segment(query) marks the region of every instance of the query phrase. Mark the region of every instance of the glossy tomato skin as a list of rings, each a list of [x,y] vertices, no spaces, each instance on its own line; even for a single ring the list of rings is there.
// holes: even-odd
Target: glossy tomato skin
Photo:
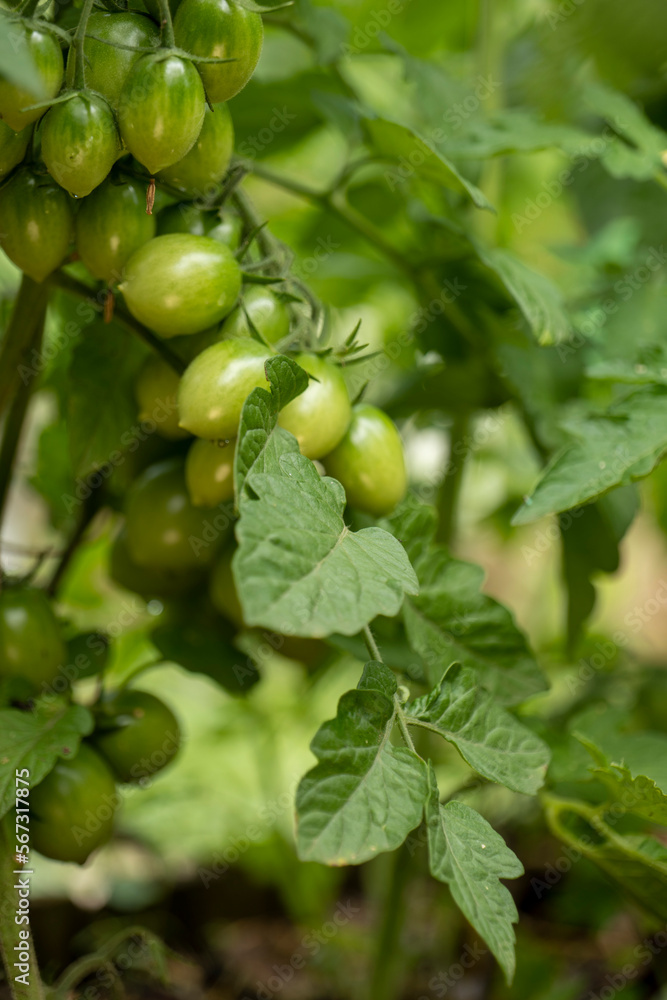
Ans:
[[[251,285],[242,291],[242,303],[229,316],[224,322],[222,330],[223,336],[233,338],[246,338],[252,336],[247,316],[267,344],[274,345],[288,336],[290,328],[290,315],[288,307],[267,286]]]
[[[241,218],[229,211],[206,211],[189,202],[181,202],[162,209],[157,216],[157,235],[163,235],[173,233],[186,233],[213,238],[235,250],[239,247],[241,241],[242,225]]]
[[[23,159],[33,134],[33,128],[30,124],[20,132],[16,132],[4,122],[0,121],[0,180],[4,179]]]
[[[67,661],[67,654],[59,625],[47,596],[39,589],[19,587],[5,587],[0,594],[0,677],[23,677],[37,690],[53,682]]]
[[[241,411],[246,398],[255,387],[268,388],[263,365],[272,354],[255,340],[229,340],[221,341],[206,349],[192,361],[182,376],[178,401],[181,425],[197,436],[210,440],[230,440],[237,436]]]
[[[0,234],[0,246],[14,263],[37,282],[41,282],[62,263],[68,253],[73,236],[74,220],[70,198],[63,189],[48,177],[35,174],[30,168],[22,168],[16,171],[0,191],[0,216],[2,223]]]
[[[181,739],[179,726],[175,716],[165,703],[149,693],[131,690],[122,690],[104,699],[96,712],[96,727],[92,740],[95,747],[109,766],[116,780],[122,783],[139,783],[153,776],[173,760],[178,751]]]
[[[82,92],[66,102],[54,105],[44,117],[41,127],[41,148],[44,161],[51,175],[62,187],[75,197],[83,198],[104,181],[121,152],[121,143],[114,116],[109,104],[103,98],[88,92]]]
[[[196,141],[203,123],[206,104],[203,87],[195,66],[188,60],[170,54],[166,51],[142,56],[130,70],[121,92],[118,110],[118,118],[122,139],[134,157],[154,175],[184,158]]]
[[[187,487],[191,502],[198,507],[213,507],[233,499],[234,495],[234,469],[235,441],[226,442],[210,441],[199,438],[192,443],[187,455],[185,471]]]
[[[335,478],[344,486],[348,502],[354,507],[378,517],[389,514],[405,495],[407,488],[407,479],[403,447],[397,428],[384,412],[368,404],[360,404],[353,408],[351,422],[347,432],[338,446],[323,460],[327,474]]]
[[[215,192],[228,168],[234,148],[234,134],[232,120],[228,107],[224,102],[214,106],[213,110],[206,106],[203,123],[198,137],[185,157],[158,173],[158,179],[194,198],[202,198]]]
[[[114,48],[113,43],[137,49],[155,47],[159,44],[159,30],[150,18],[140,13],[119,11],[114,13],[93,11],[88,20],[84,48],[86,60],[85,71],[87,88],[102,95],[114,109],[118,108],[122,89],[132,68],[141,57],[142,53],[128,48]],[[68,78],[72,74],[73,46],[68,57]]]
[[[223,512],[206,508],[195,508],[190,501],[185,481],[183,460],[176,458],[153,464],[136,480],[127,494],[125,507],[127,547],[131,559],[141,567],[161,569],[186,570],[201,568],[209,564],[231,526],[231,519]]]
[[[109,573],[113,581],[119,586],[148,600],[156,599],[167,600],[183,597],[197,589],[202,581],[202,571],[198,568],[188,570],[139,566],[132,559],[127,547],[127,535],[124,530],[115,540],[111,549],[109,561]]]
[[[352,412],[346,385],[340,367],[314,355],[298,354],[294,359],[303,369],[313,376],[304,392],[280,411],[278,423],[297,438],[302,454],[311,459],[318,459],[330,453],[341,441],[350,423]]]
[[[156,235],[156,218],[145,213],[145,190],[143,185],[133,180],[118,182],[109,178],[93,191],[80,205],[75,222],[76,246],[82,261],[94,276],[109,283],[118,283],[121,279],[124,265],[132,254]]]
[[[180,427],[177,400],[180,375],[158,355],[151,355],[146,361],[140,371],[135,384],[135,395],[139,408],[139,419],[155,421],[156,432],[162,437],[168,440],[178,440],[189,436],[187,431]]]
[[[17,22],[12,22],[11,29],[17,36],[14,43],[17,50],[25,48],[30,54],[35,64],[41,87],[41,93],[38,97],[4,78],[0,78],[0,119],[4,120],[14,131],[19,132],[41,117],[47,109],[43,108],[28,111],[23,109],[29,106],[56,96],[62,84],[64,72],[63,57],[60,45],[53,32]]]
[[[114,779],[108,766],[94,749],[82,742],[77,755],[70,760],[60,760],[44,780],[30,791],[30,826],[31,846],[45,856],[56,860],[83,864],[91,853],[112,838],[113,818],[118,802]]]
[[[164,338],[201,332],[218,322],[229,313],[238,298],[241,282],[240,268],[230,248],[208,237],[185,234],[168,234],[151,240],[134,253],[126,264],[124,281],[120,288],[134,317]]]
[[[229,100],[244,87],[252,75],[259,59],[263,41],[263,27],[260,15],[247,10],[233,0],[181,0],[174,22],[175,43],[184,50],[197,56],[230,59],[234,61],[224,63],[198,64],[209,100],[216,103]]]

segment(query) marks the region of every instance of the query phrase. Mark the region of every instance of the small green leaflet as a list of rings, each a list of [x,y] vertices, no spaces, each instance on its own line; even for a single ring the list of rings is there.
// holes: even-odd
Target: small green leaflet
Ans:
[[[427,795],[426,763],[407,747],[395,747],[390,741],[396,715],[395,699],[396,683],[392,673],[382,663],[368,663],[358,688],[348,692],[340,699],[336,718],[325,723],[312,741],[311,749],[320,762],[301,781],[297,794],[297,844],[300,859],[332,865],[359,864],[380,853],[395,850],[420,822]]]
[[[34,95],[36,101],[46,96],[25,38],[25,33],[19,20],[15,17],[9,17],[4,13],[0,12],[0,75],[18,87],[22,88]]]
[[[591,501],[617,487],[647,476],[658,462],[667,446],[667,386],[653,386],[634,391],[612,404],[604,415],[581,420],[566,428],[576,439],[561,450],[547,467],[532,494],[514,516],[512,524],[519,525],[529,523],[550,514],[563,512]]]
[[[591,768],[592,774],[604,784],[615,801],[628,813],[639,816],[651,822],[667,826],[667,738],[662,734],[646,732],[614,735],[610,733],[603,750],[593,739],[576,731],[576,723],[573,735],[584,745],[595,761],[595,766]]]
[[[237,507],[241,506],[246,480],[250,472],[262,472],[277,468],[279,455],[289,452],[300,453],[295,437],[277,426],[278,412],[307,388],[309,376],[296,362],[285,356],[279,355],[268,360],[265,366],[265,373],[270,385],[270,391],[259,388],[253,390],[244,404],[239,429],[239,443],[236,450],[234,474]]]
[[[487,779],[504,785],[512,790],[526,794],[535,794],[543,784],[550,757],[549,749],[543,741],[516,718],[500,706],[494,696],[479,686],[474,672],[457,664],[452,664],[437,688],[407,705],[404,710],[408,724],[422,724],[436,732],[452,743],[470,766]]]
[[[479,681],[503,704],[516,704],[545,689],[544,678],[522,634],[516,625],[510,612],[496,601],[480,592],[484,576],[483,570],[478,566],[450,558],[445,549],[435,547],[417,563],[421,590],[417,596],[406,598],[403,613],[409,641],[425,662],[431,685],[438,684],[446,668],[455,660],[473,669],[479,674]]]
[[[31,787],[37,785],[55,765],[58,758],[71,759],[76,755],[81,738],[93,730],[93,719],[91,713],[81,705],[69,706],[61,702],[38,705],[33,711],[23,711],[12,708],[0,710],[0,818],[14,805],[16,788],[15,771],[26,767],[29,771]]]
[[[583,91],[583,98],[587,111],[592,110],[605,119],[618,134],[605,138],[600,160],[607,171],[613,178],[628,178],[638,181],[648,180],[663,172],[662,154],[667,146],[667,134],[652,123],[643,113],[637,104],[626,95],[604,84],[596,82],[587,84]]]
[[[283,454],[278,461],[279,474],[253,473],[248,482],[257,499],[245,499],[236,531],[239,545],[233,564],[239,595],[248,624],[309,637],[324,637],[335,632],[353,636],[379,614],[394,616],[399,612],[405,592],[417,593],[417,579],[401,544],[383,529],[372,527],[353,533],[344,523],[345,494],[342,486],[331,478],[321,478],[312,462],[299,454]]]
[[[364,122],[365,127],[376,150],[386,157],[399,161],[404,158],[409,162],[419,164],[414,169],[415,174],[471,199],[477,208],[496,211],[481,190],[475,185],[462,176],[453,164],[427,140],[410,127],[387,119],[367,117]]]
[[[433,768],[429,768],[429,797],[426,809],[430,870],[434,877],[448,884],[454,900],[475,929],[483,938],[502,967],[508,982],[512,980],[515,968],[515,935],[512,925],[518,921],[518,913],[510,892],[499,880],[503,878],[516,878],[523,874],[523,866],[501,837],[479,813],[461,802],[453,801],[441,806]]]
[[[523,314],[536,340],[542,345],[558,343],[567,339],[571,332],[571,326],[560,291],[550,279],[530,268],[511,252],[503,248],[487,250],[477,246],[478,255],[481,261],[496,274],[509,294]]]

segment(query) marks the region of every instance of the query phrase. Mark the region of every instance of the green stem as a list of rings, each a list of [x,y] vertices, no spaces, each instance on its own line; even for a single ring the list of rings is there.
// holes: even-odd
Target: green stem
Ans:
[[[169,0],[159,0],[159,4],[161,20],[162,37],[161,40],[163,46],[173,48],[175,45],[175,40],[171,12]]]
[[[84,0],[72,45],[75,57],[74,82],[75,89],[82,90],[86,88],[85,59],[84,47],[87,27],[89,17],[92,11],[94,0]]]
[[[16,456],[28,406],[36,378],[23,378],[17,389],[5,419],[0,447],[0,526],[2,521]],[[46,299],[39,299],[39,314],[31,315],[30,330],[32,336],[30,342],[25,345],[26,350],[39,352],[41,347],[46,309]],[[14,318],[6,336],[10,336]]]
[[[84,501],[82,511],[75,528],[65,549],[61,555],[47,589],[47,593],[51,596],[55,596],[72,559],[87,530],[103,503],[103,490],[97,489]]]
[[[377,936],[375,954],[369,987],[369,1000],[393,1000],[400,992],[400,978],[401,960],[400,937],[406,914],[406,910],[404,897],[409,878],[411,856],[407,847],[404,843],[394,854],[391,878],[382,907],[382,918]]]
[[[48,287],[35,282],[24,274],[15,302],[11,318],[0,348],[0,417],[5,414],[10,400],[22,382],[27,379],[32,380],[35,376],[29,366],[33,340],[37,329],[41,323],[48,296]]]
[[[437,505],[439,514],[439,521],[435,539],[442,544],[449,546],[455,533],[457,509],[466,458],[468,450],[468,437],[469,419],[467,414],[457,414],[453,420],[450,435],[450,449],[448,466],[440,488]]]
[[[116,304],[113,319],[121,326],[139,337],[153,349],[168,365],[181,375],[187,366],[180,357],[170,350],[163,341],[135,319],[122,307]],[[95,297],[93,289],[60,271],[56,271],[49,280],[52,285],[75,297],[85,300],[95,308],[101,310],[100,304]]]
[[[15,915],[19,908],[18,879],[30,879],[30,875],[23,872],[15,873],[22,867],[15,861],[14,846],[15,841],[14,814],[11,810],[0,822],[0,949],[10,991],[13,1000],[43,1000],[44,992],[35,956],[29,925],[15,923]],[[18,957],[19,951],[26,948],[30,956],[28,978],[28,985],[16,982],[15,975],[22,975],[22,970],[14,968],[14,963],[19,961]],[[19,931],[27,932],[27,937],[21,937]]]
[[[368,625],[364,626],[363,634],[364,640],[372,660],[378,662],[383,662],[381,653],[370,628]]]

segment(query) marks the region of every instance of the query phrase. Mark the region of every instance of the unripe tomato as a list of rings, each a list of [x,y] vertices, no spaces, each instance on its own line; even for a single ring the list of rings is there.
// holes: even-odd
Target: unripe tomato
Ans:
[[[196,141],[185,157],[159,173],[158,179],[173,187],[180,189],[191,197],[203,197],[214,193],[227,170],[232,156],[234,145],[234,135],[232,119],[226,104],[221,103],[214,106],[213,110],[206,107],[202,128]]]
[[[49,172],[60,185],[76,197],[85,197],[104,180],[121,152],[121,142],[112,110],[106,100],[89,92],[81,92],[66,102],[54,105],[45,115],[41,128],[41,149],[43,158]]]
[[[182,0],[174,20],[174,29],[176,45],[195,56],[221,58],[234,60],[226,63],[199,63],[198,67],[209,99],[213,103],[229,100],[245,86],[255,69],[261,52],[263,39],[263,28],[261,16],[244,8],[233,0]]]
[[[229,313],[238,298],[241,282],[240,268],[232,252],[227,246],[207,237],[184,234],[168,234],[151,240],[134,253],[127,262],[124,281],[120,288],[134,317],[165,338],[185,334],[197,333],[216,323]]]
[[[289,334],[290,324],[290,313],[285,303],[278,298],[267,286],[251,285],[242,291],[242,304],[235,309],[224,322],[222,332],[224,336],[234,338],[252,337],[248,322],[247,316],[266,342],[273,345],[285,338]]]
[[[272,354],[255,340],[224,340],[206,349],[192,361],[181,378],[178,401],[180,417],[180,424],[196,436],[210,440],[230,440],[237,436],[242,407],[249,393],[256,387],[268,388],[263,365]]]
[[[225,244],[234,250],[240,245],[242,229],[242,220],[230,211],[206,211],[189,202],[181,202],[162,209],[157,216],[157,235],[163,235],[173,233],[189,233],[193,235],[205,235]]]
[[[47,597],[41,590],[21,587],[6,587],[0,594],[0,677],[22,677],[31,683],[36,689],[53,681],[66,661],[66,650],[58,622]]]
[[[112,773],[107,765],[95,750],[83,742],[76,756],[70,760],[59,760],[43,781],[30,791],[30,826],[31,846],[45,856],[56,860],[83,864],[91,853],[111,838],[114,814],[118,804],[118,798]]]
[[[119,586],[141,596],[147,601],[155,598],[167,600],[184,596],[197,588],[202,580],[201,571],[197,569],[148,568],[137,565],[132,559],[127,548],[127,536],[124,530],[115,540],[110,552],[109,571],[112,580]]]
[[[342,439],[350,423],[352,412],[346,385],[339,367],[317,356],[299,353],[294,359],[298,364],[318,381],[310,380],[305,391],[281,410],[277,423],[297,438],[302,454],[311,459],[318,459],[330,453]]]
[[[131,49],[158,47],[160,32],[150,18],[140,13],[119,11],[112,13],[93,11],[88,20],[84,45],[86,86],[90,89],[102,95],[114,109],[118,108],[121,91],[132,68],[141,57],[142,53]],[[68,59],[68,79],[73,74],[74,47],[71,47]],[[119,48],[113,46],[119,44],[133,48]]]
[[[12,20],[10,29],[13,34],[13,46],[16,51],[28,51],[37,70],[37,93],[29,92],[0,76],[0,119],[4,120],[14,131],[19,132],[41,117],[46,109],[23,110],[27,107],[56,96],[60,89],[63,79],[63,57],[60,45],[53,32]]]
[[[11,261],[37,282],[41,282],[62,263],[68,252],[73,238],[74,218],[70,199],[64,190],[48,177],[35,175],[30,168],[22,168],[16,172],[0,190],[0,245]]]
[[[242,608],[238,596],[232,570],[232,561],[236,548],[232,545],[225,548],[213,564],[209,580],[209,595],[211,602],[216,610],[239,628],[245,627]]]
[[[213,507],[232,499],[234,495],[234,471],[235,441],[223,442],[198,439],[193,442],[188,452],[185,469],[186,483],[191,502],[198,507]]]
[[[120,281],[124,265],[132,254],[154,236],[156,228],[156,218],[145,211],[145,188],[137,181],[120,182],[109,178],[91,193],[81,204],[75,219],[76,246],[82,261],[95,277],[109,283]]]
[[[6,124],[0,121],[0,180],[7,176],[23,159],[31,139],[33,131],[32,126],[28,126],[20,132],[16,132]]]
[[[194,507],[189,500],[184,474],[184,465],[181,459],[176,458],[157,463],[149,467],[134,483],[128,492],[125,505],[127,546],[130,558],[140,566],[161,569],[193,569],[207,565],[213,557],[217,546],[231,527],[230,518],[222,512]]]
[[[188,60],[162,50],[155,54],[141,56],[130,71],[121,92],[118,111],[119,126],[123,140],[134,157],[149,170],[152,175],[183,159],[195,142],[201,130],[206,104],[203,86],[195,66]]]
[[[179,426],[179,417],[177,399],[180,376],[170,365],[157,355],[152,355],[147,359],[139,373],[135,386],[135,395],[139,408],[139,418],[143,420],[150,419],[155,422],[157,434],[169,440],[178,440],[189,436],[188,432]]]
[[[94,746],[110,767],[117,781],[124,783],[138,782],[155,774],[167,765],[177,754],[181,740],[178,722],[170,709],[157,697],[140,691],[122,690],[104,699],[96,714],[96,727],[92,739]]]
[[[360,510],[379,517],[390,513],[406,493],[407,481],[403,447],[397,428],[384,412],[368,404],[360,404],[353,408],[351,422],[347,432],[338,446],[323,460],[327,474],[337,479],[345,487],[348,503]]]

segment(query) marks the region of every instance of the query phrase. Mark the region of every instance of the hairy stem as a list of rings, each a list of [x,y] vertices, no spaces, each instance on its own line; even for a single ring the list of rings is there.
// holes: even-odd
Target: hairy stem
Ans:
[[[15,923],[15,916],[19,908],[19,898],[17,884],[20,878],[29,880],[30,876],[18,871],[21,866],[16,863],[14,851],[15,835],[13,810],[0,821],[0,949],[10,991],[13,1000],[43,1000],[44,996],[43,988],[35,956],[29,925]],[[15,977],[22,975],[23,970],[15,967],[14,963],[19,962],[19,952],[27,950],[30,957],[29,963],[28,984],[17,982]],[[20,935],[20,931],[28,934],[25,938]]]
[[[459,498],[465,463],[468,451],[468,436],[469,420],[467,414],[458,414],[453,419],[450,437],[450,448],[448,465],[439,491],[438,502],[439,521],[436,536],[437,541],[445,545],[450,545],[456,529],[456,518]]]
[[[161,40],[164,47],[175,47],[175,42],[174,33],[169,0],[159,0],[159,4],[161,20],[161,27],[162,35]]]
[[[378,662],[383,662],[381,653],[370,628],[368,625],[364,626],[363,635],[369,654],[372,660]]]
[[[74,87],[82,91],[86,86],[85,61],[84,47],[88,20],[93,7],[94,0],[84,0],[73,41],[73,46],[75,58],[74,81]]]

